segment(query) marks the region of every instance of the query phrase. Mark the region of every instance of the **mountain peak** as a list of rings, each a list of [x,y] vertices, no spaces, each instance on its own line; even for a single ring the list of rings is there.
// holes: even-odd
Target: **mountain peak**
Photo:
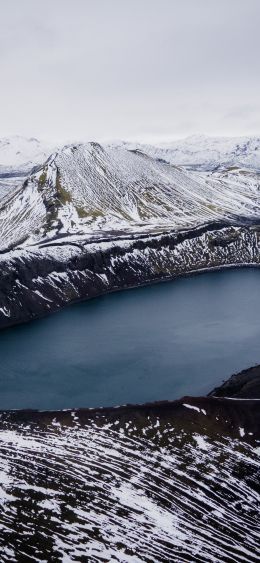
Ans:
[[[28,169],[33,165],[43,163],[53,149],[52,145],[32,137],[29,138],[17,135],[15,136],[5,137],[0,139],[0,167],[20,167]]]

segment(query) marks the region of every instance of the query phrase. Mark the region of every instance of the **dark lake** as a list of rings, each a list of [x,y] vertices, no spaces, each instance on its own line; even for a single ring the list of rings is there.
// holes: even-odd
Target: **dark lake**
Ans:
[[[233,373],[260,362],[260,269],[239,269],[200,275],[142,288],[115,293],[76,305],[46,318],[0,332],[0,354],[1,362],[0,385],[0,409],[23,408],[56,409],[95,406],[106,406],[178,398],[186,394],[196,395],[205,394]]]

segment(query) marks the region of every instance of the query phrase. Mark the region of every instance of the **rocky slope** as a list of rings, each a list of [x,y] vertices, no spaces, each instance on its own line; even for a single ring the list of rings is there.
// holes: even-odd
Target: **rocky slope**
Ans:
[[[39,316],[73,301],[90,297],[104,292],[170,278],[204,269],[235,265],[259,265],[259,219],[260,215],[259,176],[256,170],[237,167],[226,167],[214,172],[191,172],[168,163],[162,159],[146,154],[139,149],[128,149],[123,146],[103,147],[95,143],[88,143],[63,148],[50,156],[44,165],[35,168],[22,185],[3,197],[0,208],[0,326],[3,327]]]
[[[259,471],[260,409],[257,401],[186,397],[177,402],[109,409],[72,411],[49,413],[18,411],[0,414],[0,462],[1,466],[0,517],[1,561],[8,563],[19,561],[80,562],[163,563],[173,562],[214,563],[256,563],[259,559],[259,506],[260,502]]]
[[[215,388],[210,394],[209,396],[225,397],[240,398],[249,398],[260,399],[260,366],[258,365],[242,371],[239,373],[235,374],[231,377],[219,387]]]

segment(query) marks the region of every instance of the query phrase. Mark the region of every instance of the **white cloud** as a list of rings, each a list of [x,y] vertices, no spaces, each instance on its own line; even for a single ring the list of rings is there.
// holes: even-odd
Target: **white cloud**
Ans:
[[[260,0],[87,0],[47,0],[43,2],[12,0],[8,3],[1,0],[0,68],[1,74],[0,103],[0,136],[12,134],[32,135],[52,140],[115,138],[181,136],[194,133],[223,134],[256,134],[260,132],[260,109],[258,59],[260,44],[258,25],[260,13]]]

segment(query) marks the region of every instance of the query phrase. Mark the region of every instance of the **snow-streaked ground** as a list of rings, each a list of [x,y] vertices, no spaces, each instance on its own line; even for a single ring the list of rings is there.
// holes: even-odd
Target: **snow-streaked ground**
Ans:
[[[232,412],[236,412],[237,404],[232,401],[232,411],[225,401],[187,399],[169,411],[155,407],[128,410],[121,409],[87,414],[82,411],[66,411],[54,414],[18,415],[19,424],[11,420],[17,416],[2,415],[0,425],[0,457],[1,467],[0,520],[2,547],[1,559],[4,563],[22,560],[63,562],[68,561],[139,563],[181,562],[220,563],[257,563],[259,554],[259,454],[258,435],[248,422],[246,411],[255,409],[253,402],[238,402],[240,411],[244,410],[243,431]]]

